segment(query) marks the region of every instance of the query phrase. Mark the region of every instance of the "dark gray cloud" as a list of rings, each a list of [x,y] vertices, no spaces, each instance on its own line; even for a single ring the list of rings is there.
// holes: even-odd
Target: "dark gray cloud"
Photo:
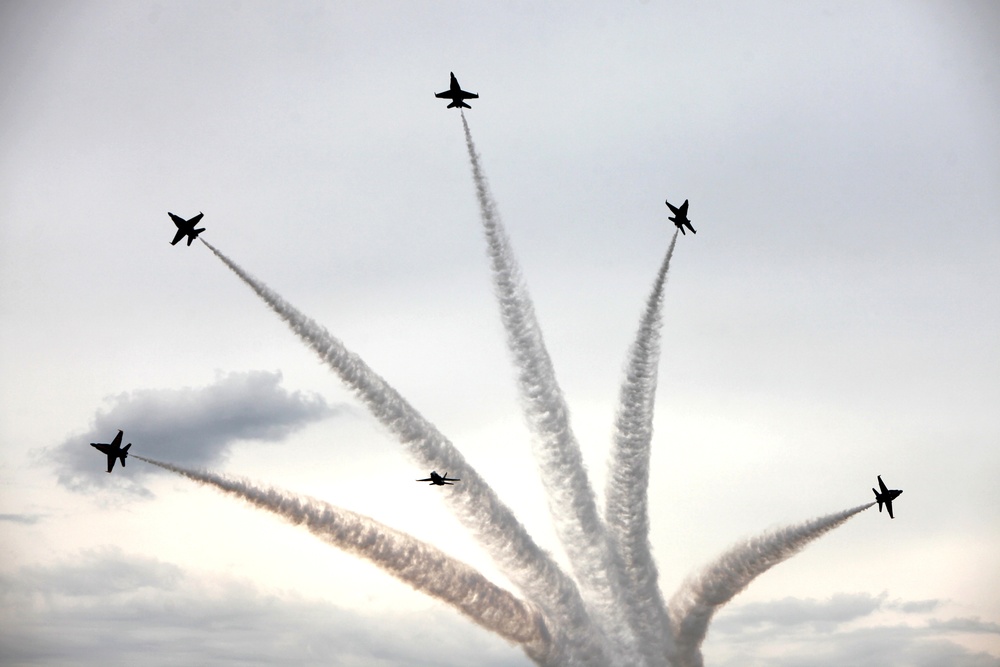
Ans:
[[[878,596],[863,594],[837,594],[826,600],[786,598],[774,601],[736,606],[719,615],[705,649],[706,663],[718,667],[765,663],[772,667],[826,667],[837,664],[848,664],[858,667],[874,667],[887,664],[917,667],[944,665],[964,667],[1000,667],[1000,655],[973,651],[961,644],[961,635],[1000,633],[1000,625],[975,618],[955,618],[943,620],[925,617],[931,611],[940,611],[944,603],[938,600],[905,601],[888,599],[884,593]],[[880,612],[906,613],[911,620],[904,624],[885,621]]]
[[[49,665],[121,665],[132,664],[228,666],[233,665],[327,665],[391,667],[426,662],[445,666],[474,664],[499,667],[530,664],[520,652],[441,608],[415,615],[384,613],[376,617],[339,608],[332,604],[293,595],[263,592],[252,583],[223,576],[194,575],[171,563],[110,548],[81,554],[69,561],[46,567],[25,568],[0,578],[0,615],[5,629],[0,635],[0,663],[12,666]]]
[[[156,472],[152,468],[131,463],[125,474],[113,475],[107,480],[106,460],[101,453],[89,446],[91,442],[109,443],[120,428],[125,431],[123,444],[132,443],[130,452],[193,467],[210,466],[224,460],[234,443],[244,440],[275,442],[282,440],[295,430],[332,414],[335,410],[318,395],[287,391],[280,386],[280,372],[252,371],[220,375],[213,384],[198,388],[166,389],[141,389],[121,393],[108,399],[110,406],[97,412],[92,425],[87,431],[73,435],[56,447],[44,449],[42,453],[56,468],[59,483],[72,490],[83,491],[100,484],[101,488],[112,486],[141,495],[150,494],[142,485],[142,478]]]

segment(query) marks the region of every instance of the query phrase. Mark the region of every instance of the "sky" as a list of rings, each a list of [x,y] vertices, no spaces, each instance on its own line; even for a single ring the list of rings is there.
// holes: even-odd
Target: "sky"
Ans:
[[[688,201],[695,234],[678,237],[666,288],[651,472],[651,539],[665,597],[738,540],[871,501],[877,475],[905,493],[894,502],[895,520],[870,508],[758,579],[715,617],[703,649],[706,665],[1000,665],[1000,419],[1000,123],[1000,9],[992,2],[502,2],[8,2],[0,6],[0,337],[0,661],[7,665],[126,665],[155,654],[155,664],[440,665],[529,665],[525,653],[369,564],[244,503],[133,459],[110,475],[90,442],[109,442],[121,428],[134,454],[248,478],[352,510],[427,541],[516,592],[442,502],[446,489],[413,483],[427,475],[303,343],[202,244],[169,246],[175,230],[166,211],[189,217],[204,211],[204,238],[342,340],[454,442],[543,546],[565,565],[536,470],[495,299],[459,113],[435,98],[454,70],[463,88],[480,94],[465,115],[535,308],[594,487],[625,483],[607,459],[627,348],[674,230],[663,201]]]

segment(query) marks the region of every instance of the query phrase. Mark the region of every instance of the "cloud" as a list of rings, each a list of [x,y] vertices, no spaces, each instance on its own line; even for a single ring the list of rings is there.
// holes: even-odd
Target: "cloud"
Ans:
[[[775,601],[763,603],[752,603],[739,606],[717,620],[713,627],[714,632],[732,632],[739,633],[765,625],[790,627],[802,625],[809,625],[819,629],[831,629],[837,626],[869,615],[881,608],[885,595],[875,597],[863,594],[837,594],[826,600],[804,599],[789,597]]]
[[[174,587],[180,576],[180,570],[175,566],[144,557],[127,558],[116,548],[110,547],[91,551],[85,551],[72,562],[45,567],[31,566],[23,567],[18,573],[18,583],[14,590],[27,591],[51,601],[55,598],[66,600],[82,598],[105,597],[121,593],[134,593],[145,588],[168,590]]]
[[[146,465],[130,468],[127,475],[114,475],[112,480],[107,479],[105,461],[88,443],[110,442],[119,428],[125,431],[124,444],[133,443],[133,452],[193,467],[210,466],[224,460],[235,442],[243,440],[279,442],[295,430],[336,412],[319,396],[287,391],[280,386],[280,372],[253,371],[219,375],[213,384],[201,388],[164,389],[141,389],[121,393],[108,399],[110,407],[98,411],[89,430],[71,436],[61,444],[41,452],[56,466],[58,482],[69,489],[82,492],[97,486],[107,488],[109,484],[139,495],[150,496],[140,480],[156,471]]]
[[[0,662],[6,665],[91,666],[114,664],[201,665],[205,666],[278,664],[392,667],[412,664],[422,658],[442,666],[470,664],[501,667],[527,664],[522,652],[440,608],[413,614],[382,613],[377,617],[289,594],[262,591],[251,582],[222,575],[191,574],[174,564],[109,548],[85,552],[68,561],[49,566],[24,568],[0,578]]]
[[[1000,667],[1000,655],[974,651],[962,644],[963,634],[1000,634],[1000,625],[975,618],[955,618],[944,620],[925,617],[929,612],[940,612],[945,603],[938,600],[903,601],[891,600],[884,593],[878,596],[863,594],[837,594],[826,600],[788,598],[767,602],[735,606],[719,614],[705,648],[706,663],[718,667],[765,663],[772,667],[816,667],[847,663],[855,667],[877,667],[888,664],[910,667],[930,667],[944,664],[962,667]],[[905,623],[900,623],[900,613],[905,614]]]

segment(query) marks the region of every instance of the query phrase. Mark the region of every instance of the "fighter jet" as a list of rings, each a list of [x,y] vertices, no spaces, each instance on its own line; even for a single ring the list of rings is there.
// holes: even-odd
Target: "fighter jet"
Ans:
[[[685,225],[692,233],[697,233],[691,225],[691,221],[687,218],[688,200],[686,200],[679,208],[672,205],[667,200],[665,203],[674,215],[669,217],[669,218],[682,233],[686,235],[684,228]]]
[[[435,472],[437,471],[432,471],[429,478],[420,479],[415,481],[422,482],[430,482],[431,485],[454,485],[451,483],[462,480],[455,478],[448,478],[447,472],[442,476]]]
[[[195,229],[195,225],[200,221],[203,216],[201,212],[189,220],[186,220],[168,211],[168,214],[174,222],[178,229],[173,240],[171,241],[171,245],[176,245],[184,236],[188,236],[187,246],[190,246],[200,233],[206,230],[203,228]]]
[[[120,447],[123,435],[123,431],[119,429],[118,433],[110,444],[95,443],[91,443],[91,445],[107,455],[107,472],[111,473],[115,463],[116,459],[120,459],[123,467],[125,466],[125,460],[131,443],[127,444],[124,448]]]
[[[892,501],[902,493],[902,490],[891,490],[886,487],[879,474],[878,481],[881,492],[873,488],[876,500],[879,506],[880,513],[884,504],[891,519],[893,518]]]
[[[436,93],[434,97],[446,99],[451,99],[452,101],[447,108],[459,107],[468,108],[472,108],[463,101],[466,99],[474,99],[479,97],[478,94],[471,93],[461,90],[454,73],[451,73],[450,86],[449,90],[440,93]]]

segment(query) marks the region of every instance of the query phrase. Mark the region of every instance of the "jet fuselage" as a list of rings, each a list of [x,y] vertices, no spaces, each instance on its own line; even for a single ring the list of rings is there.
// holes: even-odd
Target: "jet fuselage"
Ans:
[[[450,75],[450,86],[448,90],[440,93],[436,93],[435,97],[443,99],[448,99],[452,100],[447,108],[454,108],[458,107],[471,109],[471,106],[464,102],[465,99],[475,99],[479,97],[478,94],[468,92],[461,89],[453,72]]]
[[[124,447],[120,447],[124,431],[120,430],[111,443],[91,443],[91,446],[99,450],[107,456],[107,473],[111,472],[116,461],[119,460],[124,468],[131,442]]]
[[[880,490],[872,489],[879,507],[881,513],[884,504],[890,518],[894,518],[893,514],[892,501],[902,493],[902,490],[898,490],[888,489],[879,475],[877,477]]]
[[[169,212],[168,213],[178,229],[170,245],[176,245],[180,240],[186,236],[188,237],[187,245],[190,246],[191,244],[205,228],[201,228],[195,229],[195,225],[200,221],[204,214],[200,212],[199,214],[188,220]]]

